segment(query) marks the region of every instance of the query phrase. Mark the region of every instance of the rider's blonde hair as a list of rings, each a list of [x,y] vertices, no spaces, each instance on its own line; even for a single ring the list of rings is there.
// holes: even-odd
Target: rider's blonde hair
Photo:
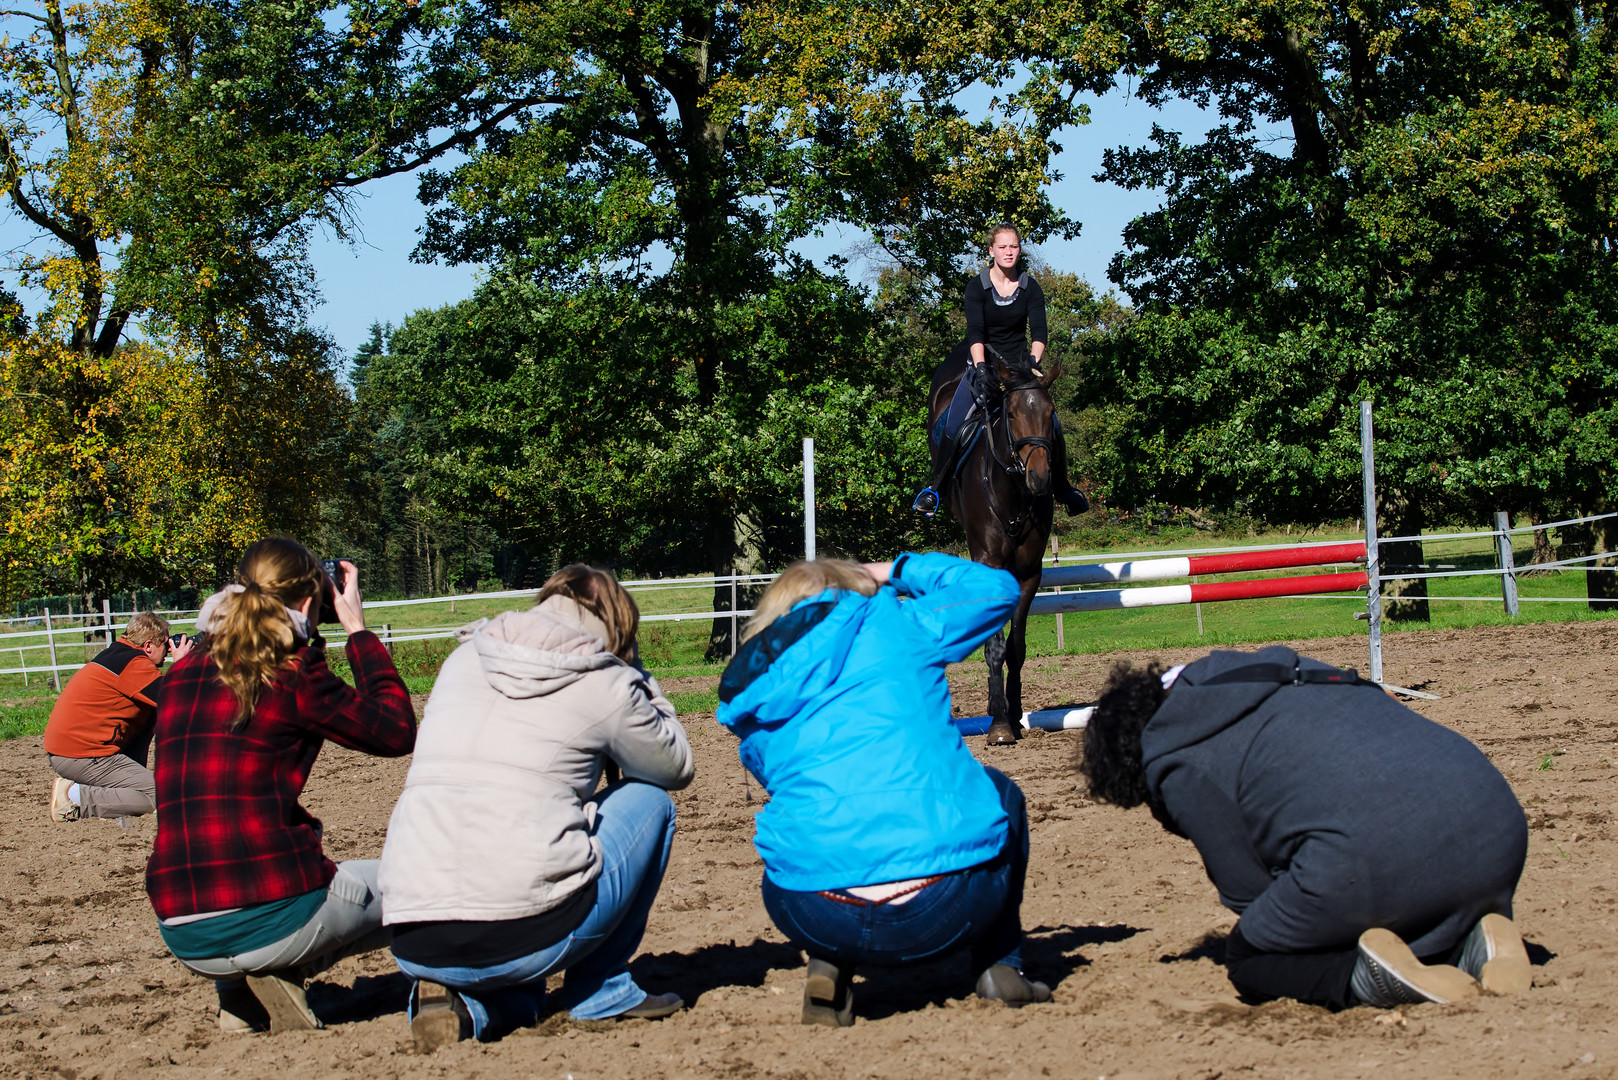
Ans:
[[[870,596],[876,593],[878,585],[860,564],[842,558],[795,562],[766,589],[744,631],[743,640],[750,640],[791,609],[797,602],[830,589],[840,589]]]
[[[1014,225],[1007,222],[1002,222],[993,227],[988,235],[986,247],[992,249],[999,235],[1005,232],[1010,232],[1016,235],[1020,246],[1022,238],[1020,230]]]

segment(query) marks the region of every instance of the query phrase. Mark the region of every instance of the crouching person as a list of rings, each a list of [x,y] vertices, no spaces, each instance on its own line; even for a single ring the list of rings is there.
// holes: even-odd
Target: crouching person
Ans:
[[[467,1036],[488,1042],[536,1021],[545,1007],[546,976],[566,971],[557,1006],[579,1019],[662,1018],[684,1007],[678,994],[647,995],[628,972],[667,866],[674,830],[674,806],[666,791],[689,785],[695,771],[691,749],[672,706],[637,658],[638,611],[630,595],[606,572],[574,564],[545,582],[534,608],[486,619],[461,631],[461,645],[445,661],[426,707],[411,768],[389,824],[380,877],[396,964],[415,981],[408,1008],[415,1045],[424,1053]],[[613,765],[623,778],[597,791],[604,772]]]
[[[762,899],[777,927],[810,957],[801,1019],[807,1024],[844,1027],[853,1023],[852,978],[856,965],[905,966],[969,950],[978,995],[1015,1006],[1051,998],[1049,988],[1022,976],[1020,908],[1029,851],[1024,797],[1008,777],[975,761],[953,723],[945,665],[962,660],[1002,626],[1018,601],[1019,588],[1011,574],[945,555],[922,554],[864,566],[836,559],[791,566],[764,594],[720,686],[718,720],[740,738],[741,760],[772,796],[757,818],[756,846],[765,864]]]
[[[1237,991],[1256,999],[1288,997],[1333,1008],[1455,1001],[1485,991],[1511,994],[1528,989],[1532,973],[1525,948],[1509,917],[1528,846],[1525,817],[1509,785],[1482,752],[1461,736],[1405,708],[1374,684],[1277,646],[1250,654],[1220,651],[1181,669],[1115,667],[1086,730],[1080,767],[1093,798],[1126,808],[1146,802],[1163,826],[1193,842],[1223,903],[1241,916],[1227,943],[1228,974]]]
[[[53,785],[48,810],[53,821],[66,822],[94,817],[115,818],[148,814],[155,808],[155,782],[146,765],[162,665],[170,649],[169,624],[151,611],[134,614],[119,639],[73,675],[54,705],[43,736],[43,746],[57,778]],[[188,655],[193,645],[187,637],[173,650],[176,662]]]
[[[346,956],[386,946],[374,859],[333,863],[321,851],[321,825],[298,801],[324,740],[381,757],[409,754],[415,739],[414,715],[406,689],[380,639],[365,629],[355,567],[345,563],[346,589],[337,595],[319,562],[296,541],[272,537],[250,546],[238,567],[236,583],[205,601],[197,623],[207,642],[167,674],[155,726],[158,827],[145,881],[167,947],[190,970],[216,980],[223,1031],[314,1029],[322,1025],[306,1003],[303,981]],[[331,599],[348,637],[346,652],[355,680],[352,688],[329,669],[315,627],[324,597]]]

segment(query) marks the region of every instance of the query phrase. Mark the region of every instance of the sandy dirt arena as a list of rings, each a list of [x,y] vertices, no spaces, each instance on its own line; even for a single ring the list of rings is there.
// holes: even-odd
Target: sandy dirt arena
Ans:
[[[1055,1002],[1015,1011],[971,998],[965,959],[899,973],[866,971],[856,986],[856,1026],[840,1031],[799,1025],[802,958],[769,923],[758,894],[761,869],[750,842],[761,792],[744,780],[731,737],[708,716],[685,717],[699,760],[695,786],[677,796],[680,819],[671,867],[633,971],[649,991],[679,991],[692,1008],[666,1021],[575,1025],[558,1016],[494,1045],[461,1044],[425,1058],[412,1052],[402,1009],[407,984],[384,952],[345,961],[313,984],[309,995],[327,1030],[278,1036],[222,1034],[216,1027],[212,985],[188,973],[164,950],[142,888],[152,822],[51,824],[45,811],[50,777],[37,737],[0,744],[0,899],[6,911],[0,955],[0,1075],[39,1077],[355,1077],[734,1078],[985,1077],[1176,1078],[1414,1076],[1618,1076],[1617,994],[1618,831],[1611,822],[1618,781],[1618,622],[1391,635],[1387,648],[1387,680],[1442,696],[1417,708],[1478,742],[1516,788],[1533,830],[1516,912],[1536,965],[1535,987],[1524,995],[1393,1011],[1358,1008],[1338,1014],[1282,1001],[1252,1008],[1237,1002],[1218,962],[1233,916],[1220,907],[1190,843],[1166,835],[1143,809],[1128,812],[1087,803],[1071,768],[1079,734],[1033,734],[1016,748],[973,750],[1020,781],[1031,807],[1033,856],[1024,910],[1030,972],[1055,987]],[[377,856],[406,765],[326,748],[305,799],[325,824],[327,853],[337,859]],[[1026,703],[1046,708],[1090,699],[1100,686],[1109,657],[1032,660]],[[1302,642],[1301,650],[1335,664],[1364,666],[1363,638]],[[982,713],[986,701],[981,667],[954,672],[958,712]]]

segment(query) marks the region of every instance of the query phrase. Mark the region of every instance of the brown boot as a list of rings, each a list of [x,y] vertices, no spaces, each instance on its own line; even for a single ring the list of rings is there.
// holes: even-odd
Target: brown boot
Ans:
[[[302,981],[287,977],[287,972],[246,977],[246,981],[253,994],[263,1006],[269,1017],[271,1034],[277,1034],[287,1031],[316,1030],[324,1026],[308,1006]]]
[[[827,961],[810,958],[806,979],[801,1023],[808,1025],[838,1027],[853,1026],[852,995],[853,968],[841,968]]]
[[[443,1046],[452,1044],[470,1036],[471,1030],[470,1017],[458,996],[448,988],[432,981],[422,980],[415,985],[416,1007],[410,1025],[413,1042],[417,1053],[429,1054]]]

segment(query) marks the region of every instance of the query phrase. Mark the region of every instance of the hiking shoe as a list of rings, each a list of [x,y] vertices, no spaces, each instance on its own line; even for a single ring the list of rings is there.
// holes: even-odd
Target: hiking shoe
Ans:
[[[270,1029],[270,1019],[267,1012],[243,980],[236,980],[231,982],[216,984],[219,1005],[218,1026],[222,1032],[233,1033],[263,1032]]]
[[[836,1027],[853,1026],[852,995],[853,968],[842,968],[824,960],[810,959],[806,979],[801,1022],[806,1025]]]
[[[271,1034],[277,1034],[287,1031],[316,1030],[324,1026],[308,1006],[302,981],[287,978],[281,974],[271,973],[259,976],[246,976],[247,984],[255,998],[261,1003],[269,1017]]]
[[[666,993],[658,995],[649,995],[639,1004],[617,1015],[616,1019],[661,1019],[683,1010],[686,1005],[678,993]]]
[[[83,816],[82,808],[68,798],[68,792],[74,781],[59,777],[53,785],[49,803],[49,815],[54,822],[68,822],[80,820]]]
[[[911,508],[929,518],[937,514],[940,504],[940,496],[933,488],[929,487],[922,490],[916,497]]]
[[[418,1053],[429,1054],[442,1047],[469,1038],[472,1033],[472,1024],[469,1012],[459,995],[443,985],[421,979],[415,986],[416,1007],[410,1023],[413,1042]]]
[[[1479,921],[1463,942],[1457,966],[1478,981],[1484,991],[1494,994],[1514,994],[1526,991],[1532,983],[1531,963],[1521,937],[1510,919],[1500,914],[1488,914]]]
[[[978,979],[975,992],[979,998],[1002,1001],[1009,1007],[1018,1008],[1028,1003],[1049,1002],[1053,997],[1048,985],[1028,979],[1019,971],[1007,964],[996,963],[984,971]]]
[[[1399,936],[1384,928],[1374,928],[1364,932],[1359,939],[1359,955],[1350,980],[1351,993],[1359,1003],[1384,1008],[1425,1003],[1447,1004],[1478,995],[1478,983],[1466,971],[1447,965],[1424,965]]]

